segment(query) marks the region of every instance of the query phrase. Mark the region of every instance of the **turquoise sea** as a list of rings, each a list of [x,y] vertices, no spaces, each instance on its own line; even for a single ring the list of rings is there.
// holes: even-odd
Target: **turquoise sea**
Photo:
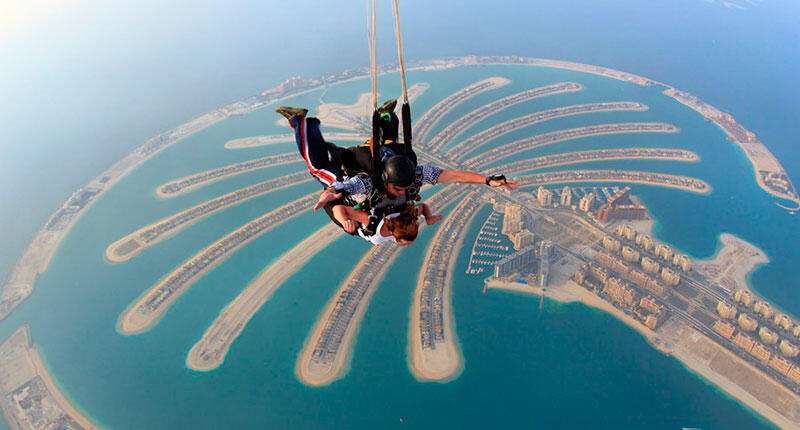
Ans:
[[[213,215],[125,263],[109,265],[102,256],[107,245],[143,225],[234,189],[293,171],[298,165],[283,166],[234,177],[171,200],[158,200],[153,193],[159,184],[202,170],[294,149],[293,143],[241,150],[224,150],[223,143],[234,138],[287,132],[270,107],[210,127],[165,150],[119,182],[81,218],[62,244],[32,296],[0,326],[0,338],[26,322],[51,371],[71,400],[101,425],[111,428],[355,428],[455,428],[496,426],[510,428],[762,428],[770,424],[651,347],[631,329],[607,315],[583,306],[549,302],[538,310],[538,298],[499,292],[481,294],[482,278],[464,274],[471,244],[490,209],[484,208],[471,226],[460,255],[452,292],[456,329],[465,362],[463,375],[449,383],[420,383],[411,376],[406,361],[408,318],[417,271],[434,229],[426,229],[417,243],[403,252],[372,298],[354,346],[350,372],[326,388],[308,388],[295,379],[294,364],[303,342],[338,283],[368,248],[368,243],[346,237],[336,241],[284,284],[248,324],[219,369],[206,373],[190,371],[184,365],[186,354],[220,312],[261,270],[328,220],[323,215],[306,213],[252,242],[190,288],[151,331],[135,336],[121,336],[115,329],[117,318],[140,294],[191,255],[252,218],[318,188],[316,184],[302,184]],[[639,101],[651,107],[647,112],[601,113],[551,120],[499,138],[492,146],[558,129],[610,122],[665,121],[681,128],[680,134],[614,135],[564,142],[525,155],[619,146],[681,147],[698,152],[701,163],[607,162],[565,168],[628,168],[701,177],[714,187],[713,194],[702,196],[652,187],[633,187],[657,220],[656,237],[699,259],[714,254],[721,231],[736,234],[765,250],[773,262],[757,270],[751,279],[757,291],[794,315],[800,314],[792,273],[800,234],[796,217],[777,207],[774,199],[756,185],[749,162],[718,128],[684,106],[650,88],[572,71],[514,66],[480,66],[441,71],[408,73],[410,83],[427,82],[431,88],[413,104],[416,117],[452,92],[492,75],[511,78],[512,84],[476,97],[455,108],[433,132],[481,105],[525,89],[565,81],[581,82],[584,91],[536,99],[510,108],[465,131],[463,137],[519,115],[563,105],[601,101]],[[328,88],[323,101],[351,104],[369,85],[360,79]],[[317,106],[322,90],[281,102],[288,105]],[[382,94],[399,93],[396,74],[380,78]]]

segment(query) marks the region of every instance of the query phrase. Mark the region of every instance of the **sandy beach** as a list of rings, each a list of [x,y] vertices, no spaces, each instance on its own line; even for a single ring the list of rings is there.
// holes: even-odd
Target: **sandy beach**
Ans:
[[[764,251],[746,241],[728,233],[722,233],[719,238],[722,245],[710,260],[696,260],[696,270],[710,280],[722,286],[731,292],[737,289],[750,290],[747,280],[747,275],[760,265],[766,264],[770,261]]]
[[[38,375],[42,380],[50,393],[61,408],[73,419],[87,430],[96,430],[100,428],[96,426],[72,405],[61,392],[51,375],[49,373],[36,347],[32,347],[29,351],[31,360],[36,370]]]
[[[267,301],[276,290],[291,276],[299,270],[314,256],[343,234],[342,230],[334,224],[328,224],[308,237],[262,271],[231,303],[226,306],[196,344],[190,350],[186,359],[186,367],[198,371],[209,371],[217,368],[222,364],[231,346],[252,317]]]
[[[299,380],[305,384],[312,386],[322,386],[344,377],[349,369],[349,363],[352,356],[353,342],[370,301],[372,295],[387,271],[392,265],[403,249],[395,244],[384,244],[385,249],[374,248],[366,253],[357,264],[357,268],[366,264],[374,263],[379,254],[387,254],[386,261],[381,262],[382,268],[375,276],[359,302],[356,310],[348,324],[335,358],[332,363],[321,363],[311,359],[317,344],[343,291],[348,290],[350,282],[357,273],[356,269],[342,282],[336,293],[332,296],[305,342],[296,362],[295,371]]]

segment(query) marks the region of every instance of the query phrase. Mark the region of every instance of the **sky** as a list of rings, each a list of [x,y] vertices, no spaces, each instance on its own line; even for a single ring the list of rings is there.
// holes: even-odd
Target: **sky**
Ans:
[[[78,188],[151,136],[229,102],[265,90],[294,75],[312,77],[368,64],[365,3],[360,1],[194,1],[0,0],[0,224],[0,276],[44,221]],[[719,107],[748,106],[734,114],[767,142],[776,141],[775,154],[790,146],[776,140],[800,135],[799,121],[800,69],[800,1],[711,0],[568,0],[556,2],[534,0],[435,2],[424,0],[400,1],[406,60],[467,55],[514,55],[563,59],[607,66],[653,78],[693,92]],[[382,0],[378,6],[378,51],[380,63],[396,61],[391,1]],[[785,166],[800,181],[800,164]],[[763,113],[776,106],[786,106],[781,115]],[[725,64],[722,68],[703,67],[710,64]]]

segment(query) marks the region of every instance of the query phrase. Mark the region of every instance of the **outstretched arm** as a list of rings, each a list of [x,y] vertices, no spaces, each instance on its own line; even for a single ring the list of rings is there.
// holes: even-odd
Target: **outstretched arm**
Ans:
[[[493,187],[497,187],[504,186],[511,190],[517,189],[516,181],[508,179],[491,179],[477,173],[469,171],[443,170],[438,179],[438,183],[463,183],[486,184]]]
[[[427,225],[432,225],[441,220],[443,216],[439,215],[433,215],[430,207],[426,204],[422,203],[416,205],[417,209],[417,215],[424,215]]]
[[[343,227],[345,231],[352,234],[356,231],[359,223],[366,225],[369,221],[368,216],[365,212],[356,210],[351,207],[343,205],[335,205],[332,209],[333,216]]]

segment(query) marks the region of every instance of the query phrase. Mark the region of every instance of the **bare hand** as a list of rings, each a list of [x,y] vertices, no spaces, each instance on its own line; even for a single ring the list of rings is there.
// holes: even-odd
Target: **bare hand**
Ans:
[[[352,220],[348,219],[343,223],[343,227],[346,232],[352,234],[355,232],[358,226],[358,223]]]
[[[318,201],[313,208],[314,212],[323,207],[328,203],[342,197],[342,194],[336,192],[335,188],[331,187],[323,190]]]
[[[427,225],[432,225],[436,223],[437,222],[442,220],[442,216],[440,215],[433,215],[429,217],[426,217],[425,220]]]
[[[508,179],[498,179],[494,180],[490,180],[488,184],[492,187],[497,187],[504,186],[508,188],[510,190],[514,190],[518,188],[516,181]]]

